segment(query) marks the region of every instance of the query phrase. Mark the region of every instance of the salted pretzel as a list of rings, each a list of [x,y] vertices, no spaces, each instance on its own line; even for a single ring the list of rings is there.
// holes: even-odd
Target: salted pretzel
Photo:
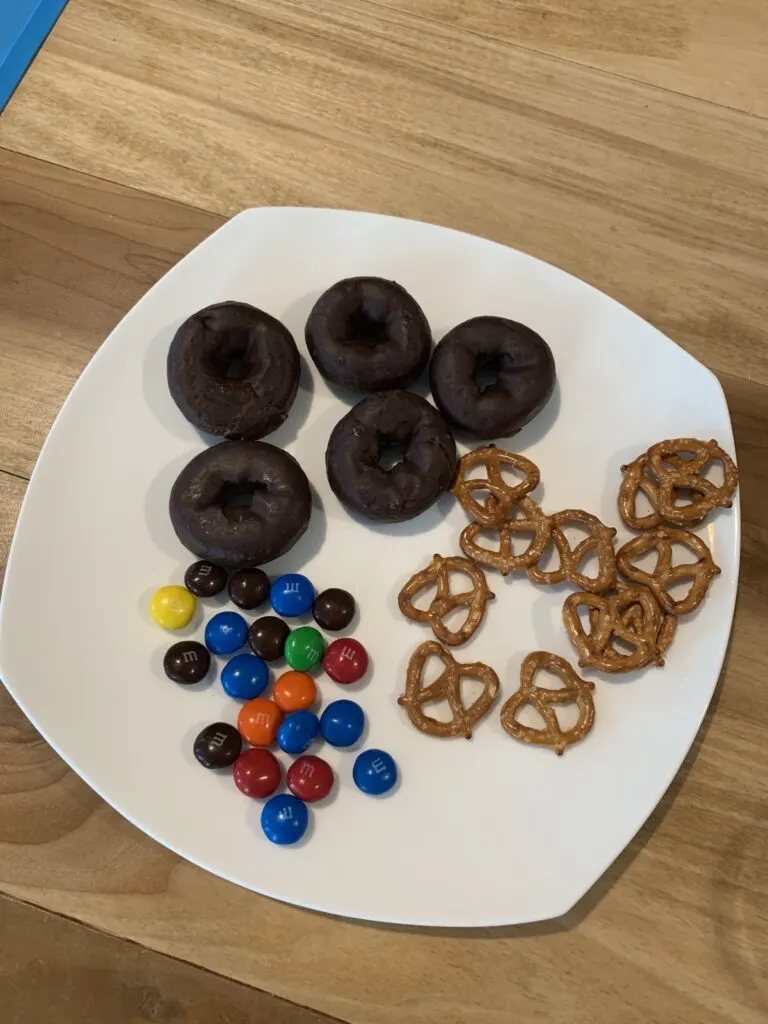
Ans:
[[[482,663],[458,663],[451,653],[435,641],[427,641],[419,646],[411,656],[407,670],[405,692],[397,701],[405,710],[414,726],[424,733],[440,737],[464,736],[471,739],[473,729],[489,711],[499,692],[499,678],[493,669]],[[471,705],[465,706],[461,697],[461,682],[463,678],[478,679],[483,685],[483,691]],[[444,722],[431,717],[424,712],[423,705],[445,699],[453,716],[450,721]],[[445,667],[438,678],[426,686],[422,685],[424,668],[431,655],[439,658]]]
[[[700,523],[717,507],[730,507],[739,479],[738,470],[730,457],[715,440],[705,441],[689,438],[662,440],[622,469],[623,476],[618,502],[621,517],[630,528],[638,530],[656,529],[664,523],[680,526],[693,526]],[[723,469],[723,483],[718,486],[702,475],[702,471],[712,462],[720,462]],[[643,515],[637,512],[637,496],[643,493],[654,511]],[[680,499],[687,496],[691,500],[680,504]]]
[[[552,517],[545,514],[537,503],[527,497],[522,497],[511,509],[512,514],[494,527],[485,527],[478,523],[471,523],[461,532],[459,545],[466,556],[484,566],[495,569],[506,575],[514,569],[527,569],[539,561],[549,541],[552,529]],[[498,534],[499,547],[494,549],[487,548],[477,543],[477,538],[486,528]],[[513,540],[517,534],[533,535],[525,551],[515,554]]]
[[[656,645],[658,654],[664,655],[669,648],[675,636],[677,627],[677,617],[663,612],[659,605],[654,600],[653,605],[656,613],[654,617],[656,632]],[[636,603],[623,606],[621,616],[622,622],[625,627],[635,632],[642,631],[644,627],[645,612],[642,606]],[[594,634],[600,620],[600,611],[595,608],[589,608],[588,615],[591,630]],[[628,584],[619,578],[616,583],[619,590],[629,589]],[[611,638],[606,637],[606,646]]]
[[[554,654],[542,651],[537,651],[527,655],[522,664],[520,674],[520,689],[507,700],[501,711],[501,723],[504,729],[515,738],[524,742],[551,747],[559,756],[565,749],[583,739],[593,727],[595,712],[593,696],[594,684],[581,679],[566,660]],[[563,730],[557,717],[555,706],[576,703],[579,714],[577,723]],[[516,716],[525,705],[531,705],[541,716],[545,724],[545,729],[529,727],[518,721]],[[546,669],[557,675],[563,683],[563,687],[556,689],[543,688],[534,684],[535,673],[541,669]]]
[[[626,587],[609,596],[579,592],[568,596],[563,606],[563,621],[572,643],[578,654],[580,667],[590,667],[608,673],[621,673],[637,670],[650,664],[663,665],[663,657],[659,649],[658,640],[661,621],[659,607],[653,594],[644,587]],[[582,607],[588,608],[589,631],[585,630],[579,612]],[[629,653],[616,649],[614,642],[619,640],[632,649]],[[637,609],[626,615],[629,609],[636,605]]]
[[[451,490],[472,520],[485,526],[494,526],[503,520],[512,507],[536,487],[540,480],[540,469],[530,460],[521,455],[491,445],[476,449],[464,455],[459,462],[456,478]],[[524,475],[522,481],[516,485],[510,485],[502,477],[502,465],[510,466]],[[471,478],[467,474],[479,464],[486,468],[486,477]],[[473,496],[478,492],[487,492],[488,496],[482,501]]]
[[[526,570],[530,581],[539,584],[555,584],[568,581],[590,592],[601,593],[614,587],[616,572],[613,539],[616,534],[615,528],[606,526],[595,516],[583,510],[568,509],[551,516],[552,523],[551,540],[559,555],[559,566],[546,572],[537,563]],[[563,528],[570,524],[579,524],[587,528],[589,535],[571,547]],[[586,556],[594,552],[599,565],[597,575],[591,578],[578,570]]]
[[[398,604],[403,616],[418,622],[428,622],[436,638],[449,646],[457,646],[466,642],[476,631],[483,619],[488,601],[495,597],[488,587],[483,570],[471,560],[457,555],[446,557],[435,554],[427,567],[418,572],[407,582],[398,595]],[[467,617],[459,630],[451,630],[444,620],[454,609],[467,606]],[[452,574],[464,574],[470,578],[471,590],[458,593],[451,593],[450,584]],[[419,593],[432,585],[436,585],[436,593],[428,608],[424,610],[415,607],[414,601]]]
[[[666,522],[676,525],[692,525],[701,521],[717,507],[730,507],[739,479],[738,470],[730,457],[714,439],[705,441],[689,438],[682,438],[661,441],[649,448],[647,454],[649,469],[658,482],[657,510]],[[723,484],[717,485],[700,474],[712,461],[721,463],[723,471]],[[686,504],[677,504],[681,492],[688,492],[692,500]]]
[[[616,556],[618,569],[624,577],[634,583],[647,587],[667,614],[677,616],[689,614],[697,608],[704,598],[711,582],[721,569],[714,563],[709,547],[696,535],[686,530],[667,526],[663,526],[632,539],[620,548]],[[680,544],[697,556],[695,561],[673,565],[673,544]],[[657,553],[657,562],[652,572],[648,572],[636,565],[635,561],[654,548]],[[670,586],[687,580],[691,580],[691,587],[685,597],[675,601],[670,592]]]

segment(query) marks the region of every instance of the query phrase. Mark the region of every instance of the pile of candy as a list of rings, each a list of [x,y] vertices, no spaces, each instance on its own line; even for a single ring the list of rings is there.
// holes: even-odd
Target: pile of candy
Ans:
[[[312,614],[317,626],[334,633],[350,625],[357,607],[350,593],[333,587],[316,596],[313,584],[303,574],[284,574],[272,582],[261,569],[242,569],[228,578],[225,570],[207,561],[198,561],[187,569],[183,586],[163,586],[154,593],[149,610],[154,620],[169,631],[183,628],[190,623],[196,611],[196,598],[211,598],[227,588],[229,597],[240,609],[249,611],[269,602],[275,614],[259,617],[249,625],[240,612],[222,611],[212,616],[205,626],[204,644],[189,639],[173,644],[164,655],[165,674],[175,682],[186,686],[202,681],[210,671],[213,655],[230,657],[220,672],[221,686],[230,697],[243,702],[236,725],[216,721],[201,731],[193,743],[197,762],[209,769],[233,768],[234,785],[247,796],[267,800],[260,816],[266,838],[279,845],[295,844],[305,833],[310,819],[306,804],[324,799],[336,782],[333,770],[325,759],[305,752],[320,739],[339,749],[356,745],[365,727],[365,714],[357,702],[344,698],[328,703],[319,717],[312,709],[318,699],[318,687],[309,672],[319,666],[338,684],[349,685],[361,679],[368,669],[368,655],[362,644],[349,636],[328,643],[319,629],[304,624],[293,629],[283,620]],[[355,785],[364,793],[380,796],[395,787],[398,769],[392,757],[382,750],[370,749],[357,754],[352,773]],[[282,752],[296,757],[284,774],[289,793],[275,794],[283,780],[283,766],[269,747],[276,744]],[[274,682],[271,697],[264,696],[271,679],[269,664],[283,657],[289,667]],[[241,652],[247,643],[252,653]]]

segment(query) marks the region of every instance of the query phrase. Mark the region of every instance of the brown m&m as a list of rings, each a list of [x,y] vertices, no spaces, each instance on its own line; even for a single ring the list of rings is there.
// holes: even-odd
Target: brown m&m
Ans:
[[[338,631],[347,627],[353,619],[356,609],[355,600],[349,592],[339,588],[328,588],[318,595],[314,602],[313,609],[313,615],[315,620],[320,627],[328,631]]]
[[[248,610],[256,608],[263,604],[268,600],[270,592],[270,582],[268,576],[263,570],[256,568],[241,569],[232,575],[228,585],[228,592],[231,599],[238,607]]]
[[[290,633],[290,627],[282,620],[274,616],[263,616],[252,623],[249,629],[248,641],[253,652],[267,661],[275,660],[283,656],[286,641]]]
[[[223,568],[205,560],[200,560],[189,566],[184,577],[184,585],[196,597],[205,598],[214,596],[222,591],[227,583],[227,573]]]
[[[202,766],[209,769],[229,767],[236,761],[242,751],[242,737],[236,728],[228,723],[218,722],[210,725],[203,729],[195,739],[193,748],[195,757]]]
[[[164,657],[163,665],[166,675],[175,682],[184,685],[190,685],[201,681],[206,675],[210,666],[210,654],[204,645],[195,641],[180,641],[169,648]]]

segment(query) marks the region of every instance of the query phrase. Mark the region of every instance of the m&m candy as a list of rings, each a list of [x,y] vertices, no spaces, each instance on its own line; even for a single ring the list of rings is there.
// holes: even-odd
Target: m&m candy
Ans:
[[[187,685],[199,682],[206,676],[210,666],[210,655],[207,649],[197,641],[180,641],[169,648],[164,657],[164,671],[171,680],[180,684]]]
[[[207,561],[202,560],[194,563],[187,569],[184,578],[184,585],[194,595],[201,598],[206,598],[214,596],[222,591],[227,583],[227,575],[226,570]]]
[[[238,729],[242,737],[253,746],[269,746],[274,742],[283,717],[282,713],[275,703],[267,698],[257,697],[245,703],[238,714]]]
[[[300,710],[288,714],[277,731],[277,738],[278,746],[285,752],[291,754],[299,754],[304,752],[316,738],[319,732],[319,724],[317,716],[308,710]]]
[[[330,744],[336,747],[343,748],[351,746],[356,743],[362,734],[365,723],[364,713],[360,705],[351,700],[341,699],[332,702],[324,709],[320,719],[320,728],[323,739]]]
[[[398,774],[396,763],[392,757],[384,751],[377,749],[370,749],[358,754],[353,767],[353,780],[356,786],[363,792],[370,795],[381,795],[392,789],[397,782]]]
[[[354,597],[348,592],[338,588],[329,588],[316,597],[313,607],[313,615],[315,620],[321,628],[330,631],[338,631],[347,627],[354,617],[356,608]]]
[[[306,802],[314,802],[325,798],[330,792],[333,786],[335,777],[331,766],[322,758],[312,755],[303,755],[295,760],[287,771],[286,780],[288,787],[293,794]]]
[[[308,709],[313,705],[317,697],[317,687],[313,679],[307,673],[296,671],[287,671],[278,677],[273,689],[272,698],[282,711],[286,712]]]
[[[269,680],[269,670],[263,659],[253,654],[241,653],[230,659],[221,671],[221,681],[224,691],[231,697],[241,700],[249,700],[259,696],[265,689]]]
[[[244,618],[235,612],[224,611],[213,616],[208,622],[205,629],[205,641],[206,645],[212,653],[219,655],[231,654],[237,651],[245,644],[248,633],[248,627]]]
[[[314,602],[315,592],[312,584],[304,575],[292,573],[281,576],[272,583],[270,590],[270,598],[273,609],[279,615],[290,618],[302,615],[311,610]]]
[[[150,613],[155,622],[164,628],[170,630],[175,630],[183,628],[191,621],[196,609],[196,601],[194,596],[184,587],[176,585],[169,585],[158,588],[152,596],[150,607]]]
[[[261,813],[261,825],[265,835],[272,842],[279,845],[290,845],[300,841],[307,829],[309,817],[306,805],[297,797],[287,794],[282,794],[271,797],[264,806]]]
[[[290,632],[285,644],[285,659],[292,668],[299,671],[307,671],[315,667],[321,662],[325,648],[325,642],[319,631],[313,627],[303,626]]]
[[[333,641],[328,647],[323,660],[323,667],[326,673],[336,682],[342,684],[350,684],[359,680],[366,672],[368,665],[368,655],[361,643],[353,638],[344,638]]]
[[[281,783],[282,771],[279,761],[271,752],[263,748],[253,748],[240,755],[234,765],[233,778],[238,789],[247,796],[254,798],[263,799],[272,795]]]
[[[202,730],[195,739],[193,747],[194,755],[200,764],[209,769],[228,767],[234,763],[241,753],[242,741],[238,730],[228,723],[219,722],[211,724]]]
[[[258,655],[267,661],[271,661],[283,657],[286,641],[291,631],[289,626],[280,619],[273,616],[263,616],[252,623],[249,630],[248,639],[251,649]]]
[[[268,600],[270,592],[270,585],[269,578],[263,570],[254,568],[240,570],[233,574],[229,582],[228,589],[229,596],[235,605],[244,609],[252,609],[258,607]]]

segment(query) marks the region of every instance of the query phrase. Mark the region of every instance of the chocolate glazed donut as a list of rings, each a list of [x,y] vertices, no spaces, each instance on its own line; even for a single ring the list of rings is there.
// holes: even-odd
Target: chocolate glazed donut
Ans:
[[[480,316],[461,323],[446,334],[436,347],[430,366],[430,387],[437,406],[450,422],[482,439],[510,436],[516,433],[539,412],[552,394],[556,379],[554,358],[548,344],[533,330],[517,322],[494,316]]]
[[[450,428],[433,406],[419,396],[403,390],[393,390],[370,396],[356,405],[341,419],[332,432],[326,451],[326,467],[331,488],[343,504],[367,518],[383,522],[397,522],[411,519],[427,509],[452,483],[456,466],[456,448]],[[388,468],[385,462],[393,447],[402,446],[402,460]]]
[[[182,544],[195,554],[227,569],[238,569],[261,565],[278,557],[290,549],[308,528],[311,512],[311,493],[307,478],[297,461],[289,454],[268,443],[255,441],[235,441],[220,443],[204,450],[190,461],[176,479],[170,494],[170,515],[175,530]]]
[[[397,283],[374,277],[358,277],[341,280],[321,295],[310,313],[305,330],[306,343],[311,357],[321,374],[330,381],[354,391],[366,393],[408,387],[416,381],[428,363],[432,340],[429,325],[421,308],[408,292]]]
[[[286,327],[270,315],[246,303],[225,302],[202,309],[187,319],[176,332],[168,353],[167,366],[168,384],[172,397],[183,414],[195,427],[208,433],[233,439],[257,440],[278,428],[287,417],[298,390],[300,360],[296,343]]]

